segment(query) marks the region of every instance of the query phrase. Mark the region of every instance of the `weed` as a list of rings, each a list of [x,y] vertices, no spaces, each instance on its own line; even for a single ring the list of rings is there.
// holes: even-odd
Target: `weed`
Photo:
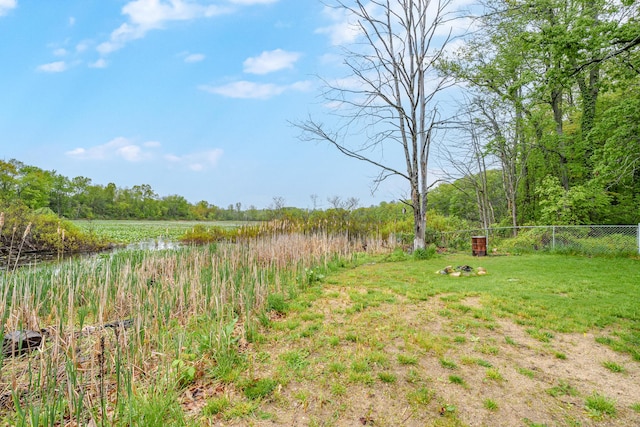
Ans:
[[[454,342],[459,344],[463,344],[466,343],[467,340],[465,336],[459,335],[455,337],[454,338]]]
[[[417,357],[413,355],[409,355],[401,353],[397,355],[397,359],[400,364],[403,365],[417,365],[418,361]]]
[[[615,417],[617,413],[614,400],[607,397],[594,392],[591,396],[588,396],[585,400],[585,407],[589,414],[589,416],[595,419],[601,419],[605,416]]]
[[[441,366],[447,369],[457,369],[458,367],[456,363],[452,360],[444,358],[441,358],[440,361]]]
[[[545,424],[536,423],[526,418],[524,418],[523,421],[525,423],[527,427],[549,427]]]
[[[236,418],[241,418],[251,414],[256,410],[256,404],[252,402],[236,402],[230,406],[223,412],[223,416],[226,420],[230,420]]]
[[[287,312],[288,306],[284,295],[278,293],[274,293],[267,296],[267,300],[266,309],[270,311],[273,311],[279,314],[284,314]]]
[[[639,413],[640,413],[640,402],[639,402],[631,405],[631,409],[636,412]]]
[[[614,362],[609,361],[605,361],[604,363],[603,361],[603,366],[612,372],[617,373],[623,373],[626,371],[624,367]]]
[[[551,340],[554,336],[553,334],[547,331],[542,331],[538,329],[530,328],[529,328],[525,331],[535,339],[542,342],[550,342]]]
[[[382,382],[387,383],[394,383],[397,381],[397,377],[393,374],[386,372],[379,372],[378,377]]]
[[[247,398],[253,400],[260,399],[270,395],[277,386],[278,382],[272,379],[267,378],[263,379],[255,380],[244,386],[244,393]]]
[[[333,383],[331,386],[331,391],[333,395],[338,396],[343,396],[346,394],[347,390],[346,386],[343,385],[339,383]]]
[[[535,372],[529,369],[520,367],[516,369],[519,373],[532,379],[535,377]]]
[[[349,381],[353,383],[360,383],[366,385],[372,385],[376,382],[375,381],[374,377],[368,372],[351,372],[349,375]]]
[[[422,378],[420,374],[417,370],[413,369],[410,369],[407,374],[407,376],[406,381],[411,384],[416,384],[421,382]]]
[[[564,380],[560,380],[557,386],[547,389],[548,394],[554,397],[566,395],[564,396],[577,396],[579,391],[566,381]]]
[[[196,375],[196,368],[191,365],[187,365],[185,361],[181,359],[177,359],[172,362],[171,366],[177,378],[178,387],[183,388],[190,384],[194,382]]]
[[[300,391],[296,391],[293,395],[295,399],[302,403],[306,403],[308,401],[309,397],[309,392],[308,392],[305,390],[298,390]]]
[[[435,391],[426,387],[422,387],[418,389],[409,393],[408,398],[409,402],[413,404],[420,405],[428,405],[432,401],[435,396]]]
[[[479,352],[486,355],[498,355],[499,353],[499,348],[496,346],[491,345],[486,343],[482,343],[475,346],[474,349]]]
[[[360,340],[359,339],[358,335],[352,332],[348,332],[345,336],[344,338],[345,340],[351,342],[356,343]]]
[[[566,354],[561,352],[555,352],[555,357],[558,359],[562,360],[566,360],[567,358]]]
[[[203,415],[207,416],[216,415],[224,412],[230,405],[229,399],[225,396],[213,398],[208,400],[202,411]]]
[[[351,370],[356,373],[364,373],[370,371],[371,368],[370,368],[368,360],[364,359],[360,359],[352,362],[351,366]]]
[[[455,375],[450,375],[449,377],[449,381],[454,384],[463,385],[463,386],[466,384],[463,378],[459,376]]]
[[[337,362],[333,362],[328,365],[328,371],[332,373],[342,373],[346,371],[346,367],[344,364]]]
[[[515,346],[517,346],[518,345],[516,341],[511,338],[512,337],[505,336],[505,342],[510,345]]]
[[[340,342],[340,338],[337,336],[330,336],[328,340],[328,344],[333,347],[338,346]]]
[[[488,368],[486,372],[486,377],[487,379],[495,381],[500,382],[504,380],[504,378],[500,372],[495,368]]]
[[[480,358],[476,359],[475,358],[475,363],[479,366],[481,366],[487,368],[492,368],[493,366],[491,363],[483,359],[478,359]]]
[[[496,401],[488,398],[483,401],[483,405],[487,410],[494,411],[498,410],[498,405]]]
[[[292,350],[281,355],[280,358],[286,363],[287,367],[297,372],[305,368],[309,365],[309,361],[307,359],[309,353],[305,350]]]
[[[451,404],[446,404],[446,403],[442,405],[441,406],[439,411],[441,416],[452,416],[456,414],[457,408],[455,405]]]

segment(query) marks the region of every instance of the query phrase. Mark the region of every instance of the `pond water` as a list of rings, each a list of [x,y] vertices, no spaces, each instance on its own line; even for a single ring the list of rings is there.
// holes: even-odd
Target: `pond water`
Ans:
[[[78,258],[89,258],[94,257],[98,254],[106,254],[124,251],[136,251],[140,250],[144,251],[167,250],[180,248],[182,243],[161,237],[153,239],[146,239],[123,246],[118,246],[99,252],[67,254],[59,254],[55,252],[21,252],[16,265],[16,259],[17,251],[11,254],[10,260],[6,254],[0,256],[0,270],[11,270],[17,267],[32,265],[33,266],[50,262],[57,262],[69,259]]]

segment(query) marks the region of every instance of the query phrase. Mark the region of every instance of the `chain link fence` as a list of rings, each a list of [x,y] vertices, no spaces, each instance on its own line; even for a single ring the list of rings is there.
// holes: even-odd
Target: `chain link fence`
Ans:
[[[480,236],[486,237],[487,253],[522,253],[538,251],[544,251],[564,253],[607,256],[627,256],[640,254],[640,224],[636,225],[595,225],[573,226],[538,226],[500,227],[484,229],[474,229],[451,232],[443,232],[433,236],[435,244],[441,247],[459,250],[471,250],[472,238]]]

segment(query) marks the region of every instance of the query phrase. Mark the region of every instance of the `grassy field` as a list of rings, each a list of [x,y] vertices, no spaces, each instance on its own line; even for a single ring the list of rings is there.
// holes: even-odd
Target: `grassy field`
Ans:
[[[52,327],[46,347],[26,357],[4,359],[0,379],[0,419],[6,425],[225,426],[355,426],[631,426],[640,425],[640,260],[542,255],[483,257],[445,255],[420,261],[398,252],[379,255],[358,253],[343,239],[289,237],[258,242],[249,246],[183,248],[179,250],[127,252],[4,277],[2,318],[7,329]],[[447,266],[467,265],[487,268],[484,276],[454,277],[435,273]],[[131,329],[100,328],[101,323],[132,318]],[[369,243],[369,251],[383,248]]]

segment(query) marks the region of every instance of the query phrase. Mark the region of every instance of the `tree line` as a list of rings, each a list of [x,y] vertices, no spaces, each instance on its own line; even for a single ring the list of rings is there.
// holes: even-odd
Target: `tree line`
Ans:
[[[352,43],[341,46],[345,75],[340,78],[324,78],[321,96],[331,107],[329,123],[314,117],[293,123],[301,130],[301,139],[326,142],[345,156],[374,165],[379,171],[375,185],[392,176],[405,181],[408,195],[406,202],[413,215],[414,249],[425,247],[429,213],[434,209],[468,219],[484,227],[495,225],[617,223],[638,223],[640,217],[640,4],[632,0],[475,0],[466,12],[453,0],[335,0],[328,2],[349,18]],[[435,187],[427,178],[439,172],[441,185]],[[438,168],[434,167],[433,149],[438,149]]]
[[[475,18],[475,30],[463,46],[439,64],[440,72],[455,78],[464,88],[460,110],[448,126],[459,143],[445,140],[448,163],[455,174],[448,184],[434,191],[431,200],[454,212],[464,211],[483,225],[499,223],[505,225],[543,224],[636,223],[640,220],[640,9],[638,1],[572,0],[492,0],[480,3],[484,12]],[[460,206],[471,201],[475,209]]]
[[[309,221],[316,223],[335,224],[334,229],[339,229],[338,223],[360,223],[362,229],[378,223],[373,228],[380,228],[380,224],[388,222],[398,223],[404,216],[402,202],[384,203],[367,208],[360,207],[358,198],[327,197],[326,201],[328,208],[320,209],[318,195],[309,195],[314,208],[308,209],[287,206],[284,197],[274,197],[269,208],[259,209],[254,206],[243,207],[239,202],[223,208],[203,200],[194,204],[179,195],[159,196],[149,184],[134,185],[130,188],[121,188],[112,183],[105,185],[93,184],[90,178],[80,177],[69,178],[54,171],[46,170],[12,159],[7,161],[0,160],[0,208],[18,204],[28,210],[53,213],[64,219],[133,219],[168,220],[260,221],[281,220],[299,223]]]

